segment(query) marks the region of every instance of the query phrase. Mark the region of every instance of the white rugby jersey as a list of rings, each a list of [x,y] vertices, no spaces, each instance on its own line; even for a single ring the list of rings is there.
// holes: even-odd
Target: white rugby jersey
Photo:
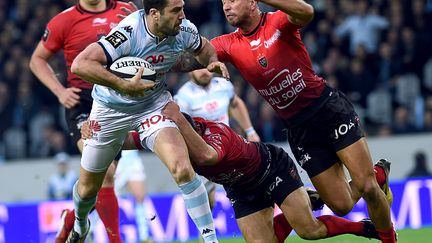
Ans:
[[[176,102],[180,107],[181,111],[187,113],[193,117],[202,117],[209,120],[222,122],[229,126],[229,116],[228,112],[230,103],[235,95],[232,83],[223,78],[213,77],[208,86],[203,87],[191,81],[186,82],[178,91],[174,98]]]
[[[170,36],[162,40],[150,32],[146,23],[144,10],[140,10],[131,14],[124,19],[114,28],[110,32],[107,36],[97,41],[103,48],[108,60],[108,65],[113,61],[121,57],[130,56],[139,57],[149,62],[154,66],[157,76],[155,88],[147,91],[143,97],[131,97],[122,95],[113,89],[100,85],[94,85],[92,96],[94,100],[110,108],[119,109],[126,112],[140,111],[145,111],[153,106],[155,101],[166,89],[166,73],[176,62],[179,55],[184,52],[193,52],[198,51],[201,47],[201,38],[195,25],[185,18],[180,27],[180,32],[175,36]]]

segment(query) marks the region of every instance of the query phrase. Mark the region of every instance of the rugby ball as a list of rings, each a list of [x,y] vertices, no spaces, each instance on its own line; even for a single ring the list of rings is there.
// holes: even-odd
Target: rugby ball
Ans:
[[[144,70],[140,80],[145,81],[155,82],[156,78],[156,72],[152,64],[141,58],[128,56],[129,57],[122,57],[114,61],[109,67],[109,71],[114,74],[126,80],[130,80],[131,78],[135,76],[139,69],[143,66]]]

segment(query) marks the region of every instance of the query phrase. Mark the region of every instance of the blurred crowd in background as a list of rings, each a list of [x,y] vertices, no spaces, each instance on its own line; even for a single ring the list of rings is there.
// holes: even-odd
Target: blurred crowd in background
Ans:
[[[372,0],[368,1],[340,0],[317,0],[309,2],[315,7],[315,20],[302,30],[303,39],[312,59],[315,71],[326,79],[331,86],[336,87],[345,92],[355,105],[368,136],[389,136],[393,134],[414,133],[432,131],[432,0]],[[16,159],[46,157],[62,152],[78,154],[75,145],[71,145],[64,119],[63,109],[54,95],[32,75],[28,67],[31,54],[42,35],[46,24],[57,13],[77,3],[77,0],[1,0],[0,8],[0,161],[8,161]],[[265,142],[284,141],[286,137],[282,130],[283,126],[270,107],[243,79],[235,70],[231,67],[231,80],[234,84],[238,95],[243,98],[247,105],[255,128]],[[185,0],[185,9],[186,17],[196,24],[203,36],[210,38],[233,30],[225,21],[220,0]],[[169,88],[173,93],[190,77],[186,74],[173,73],[168,76]],[[61,80],[66,81],[65,64],[62,55],[58,55],[51,64]],[[261,9],[266,12],[273,9],[263,5]],[[141,1],[136,1],[137,6],[141,8]]]

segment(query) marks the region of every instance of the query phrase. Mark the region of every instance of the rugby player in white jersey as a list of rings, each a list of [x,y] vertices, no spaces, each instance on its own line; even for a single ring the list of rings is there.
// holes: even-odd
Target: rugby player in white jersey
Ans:
[[[185,142],[175,123],[162,116],[161,110],[172,98],[166,87],[165,75],[175,63],[179,55],[184,52],[192,53],[198,61],[210,71],[219,73],[226,78],[230,78],[226,66],[217,60],[215,50],[208,40],[200,36],[195,25],[185,18],[183,0],[143,0],[144,9],[132,13],[119,23],[117,27],[113,28],[108,36],[90,45],[76,57],[70,70],[88,82],[95,84],[92,94],[94,100],[90,118],[93,137],[86,140],[81,161],[80,177],[74,188],[75,223],[67,242],[83,242],[89,228],[88,214],[94,205],[96,196],[107,168],[116,154],[121,148],[125,138],[130,130],[136,130],[139,135],[138,142],[144,147],[154,152],[167,167],[182,191],[187,210],[202,236],[205,242],[218,242],[216,235],[205,187],[192,168]],[[135,77],[127,81],[109,72],[104,66],[123,56],[133,56],[148,60],[154,67],[157,73],[157,78],[154,84],[145,83],[140,80],[143,69],[139,70]]]
[[[229,118],[233,118],[245,132],[246,138],[250,141],[259,142],[260,138],[253,127],[249,115],[247,108],[243,100],[235,94],[234,87],[230,81],[220,77],[213,77],[213,74],[206,69],[199,69],[194,71],[190,72],[191,80],[188,81],[179,89],[174,97],[175,102],[180,106],[181,111],[191,115],[193,117],[201,117],[213,121],[222,122],[229,126]],[[215,202],[215,194],[216,184],[208,180],[204,177],[200,177],[206,186],[209,198],[210,206],[213,209]]]

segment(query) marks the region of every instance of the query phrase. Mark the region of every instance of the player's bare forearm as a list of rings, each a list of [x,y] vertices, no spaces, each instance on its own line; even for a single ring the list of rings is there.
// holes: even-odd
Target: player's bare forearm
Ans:
[[[243,130],[245,130],[252,127],[252,125],[247,108],[245,104],[241,98],[236,95],[235,96],[229,108],[229,115],[233,117]]]
[[[310,22],[313,18],[314,14],[314,10],[311,5],[302,0],[259,0],[259,1],[271,6],[284,12],[288,14],[290,22],[300,26],[304,26]]]
[[[202,47],[195,57],[199,63],[206,67],[207,66],[211,63],[214,62],[218,61],[217,54],[214,47],[213,46],[206,38],[202,37]]]
[[[188,52],[184,52],[178,59],[176,63],[171,69],[171,71],[180,72],[188,72],[199,69],[205,68],[207,66],[205,66],[198,62],[198,61],[192,54]]]
[[[31,56],[30,63],[30,68],[34,75],[52,92],[57,96],[61,90],[66,89],[57,78],[55,73],[51,67],[49,63],[49,59],[51,58],[53,54],[43,47],[43,46],[40,42]]]
[[[121,90],[122,84],[126,82],[119,77],[109,72],[103,65],[107,63],[106,57],[101,47],[96,43],[90,45],[75,58],[72,64],[71,69],[72,72],[88,82],[105,86],[118,90]]]
[[[178,127],[186,142],[191,160],[198,164],[204,165],[208,165],[215,164],[217,161],[218,156],[216,151],[203,140],[195,131],[186,119],[181,115],[182,118],[177,120],[176,123]]]
[[[218,156],[217,152],[203,140],[201,136],[196,132],[187,120],[179,110],[179,108],[177,104],[173,102],[169,102],[163,109],[163,115],[175,122],[179,129],[186,142],[191,160],[199,164],[213,164],[217,162]]]

